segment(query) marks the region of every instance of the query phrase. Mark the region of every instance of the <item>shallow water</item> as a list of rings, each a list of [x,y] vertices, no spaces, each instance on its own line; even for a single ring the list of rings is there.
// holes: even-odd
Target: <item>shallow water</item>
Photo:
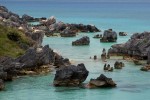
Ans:
[[[26,1],[22,2],[16,1],[12,1],[6,0],[8,1],[0,1],[0,4],[6,5],[10,9],[15,12],[21,14],[27,13],[34,16],[39,17],[54,15],[60,20],[65,22],[76,23],[93,24],[104,31],[104,29],[112,28],[118,32],[120,31],[124,31],[128,32],[128,36],[124,37],[118,37],[117,43],[100,43],[100,39],[95,39],[91,38],[97,33],[81,33],[76,37],[71,38],[51,37],[44,37],[43,45],[48,44],[57,52],[65,57],[69,58],[73,64],[84,63],[86,67],[90,72],[88,77],[85,83],[87,82],[92,78],[97,78],[100,74],[104,74],[107,76],[112,78],[117,84],[117,88],[97,89],[84,89],[76,87],[68,87],[70,88],[62,87],[53,87],[52,85],[55,72],[52,72],[47,75],[35,76],[26,76],[22,78],[16,79],[15,81],[7,83],[5,91],[0,92],[0,100],[46,100],[50,99],[55,100],[89,100],[93,99],[94,100],[100,99],[111,100],[134,100],[132,99],[139,100],[149,100],[150,96],[150,82],[149,78],[150,74],[149,72],[143,72],[139,70],[141,66],[135,66],[132,62],[122,61],[125,63],[125,67],[121,70],[114,70],[114,72],[104,72],[103,67],[105,63],[100,60],[100,56],[103,48],[109,49],[112,44],[121,43],[125,42],[129,39],[133,32],[149,31],[150,21],[150,3],[95,3],[93,2],[89,3],[85,2],[81,3],[77,2],[76,3],[66,2],[61,1],[61,2],[50,1],[44,2],[39,1],[39,2],[35,1],[29,2]],[[71,46],[71,42],[83,36],[90,36],[90,46]],[[121,57],[117,57],[113,58],[111,56],[111,59],[106,61],[112,66],[116,60],[121,59]],[[90,56],[93,57],[94,55],[98,55],[98,60],[95,61],[89,58]]]

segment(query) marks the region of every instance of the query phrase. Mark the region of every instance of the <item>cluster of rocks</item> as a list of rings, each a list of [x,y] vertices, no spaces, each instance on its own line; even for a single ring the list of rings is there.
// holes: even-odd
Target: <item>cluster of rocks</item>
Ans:
[[[72,42],[73,47],[74,46],[85,45],[89,45],[90,41],[90,38],[86,36],[83,37],[77,40]]]
[[[102,38],[102,34],[97,34],[92,38]]]
[[[56,72],[53,84],[55,85],[53,86],[82,86],[85,88],[94,88],[109,87],[115,87],[116,85],[116,84],[111,78],[107,78],[106,76],[102,74],[96,79],[91,79],[89,83],[83,86],[82,82],[83,83],[85,81],[88,75],[89,71],[87,71],[87,70],[84,65],[84,64],[81,63],[81,64],[76,65],[78,66],[72,65],[66,67],[62,67],[56,71]]]
[[[103,69],[105,70],[103,71],[108,71],[112,72],[113,71],[113,67],[110,67],[110,64],[106,65],[108,64],[105,64]]]
[[[111,64],[105,64],[103,68],[104,71],[112,72],[114,69],[123,69],[121,68],[125,66],[123,62],[116,61],[114,64],[114,68],[109,65]]]
[[[63,37],[71,37],[76,36],[78,32],[100,32],[100,30],[93,25],[89,25],[77,24],[70,24],[61,22],[57,22],[55,18],[56,17],[50,17],[49,19],[41,21],[39,25],[37,25],[33,26],[41,30],[45,31],[47,37],[48,36],[53,36],[54,33],[61,33],[60,35]]]
[[[100,40],[100,42],[116,42],[117,40],[117,33],[111,29],[107,29],[109,30],[105,30],[103,34],[103,36]]]
[[[99,88],[112,87],[116,87],[116,83],[110,78],[108,78],[104,75],[102,74],[98,77],[96,78],[98,79],[91,79],[90,82],[85,86],[88,88]]]
[[[47,44],[46,46],[39,48],[33,48],[33,47],[28,49],[25,54],[15,59],[8,57],[6,57],[0,58],[0,83],[1,83],[6,80],[13,80],[14,77],[22,75],[34,74],[38,74],[42,72],[46,72],[46,73],[50,71],[51,67],[52,66],[56,66],[57,68],[61,68],[62,66],[66,66],[70,65],[70,63],[69,59],[65,59],[61,56],[54,52],[53,51]]]
[[[119,32],[119,36],[127,36],[127,33],[125,32]]]
[[[149,41],[150,36],[150,32],[145,32],[141,33],[136,33],[131,36],[131,37],[126,43],[122,44],[118,44],[112,45],[110,49],[108,50],[109,54],[114,55],[123,55],[133,57],[138,60],[147,60],[147,63],[150,64],[150,39]]]

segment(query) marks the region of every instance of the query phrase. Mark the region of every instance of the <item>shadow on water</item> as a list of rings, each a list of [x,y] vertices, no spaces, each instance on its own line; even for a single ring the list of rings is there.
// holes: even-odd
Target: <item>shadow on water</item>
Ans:
[[[81,88],[77,87],[68,87],[70,88],[66,87],[56,87],[55,90],[55,92],[66,92],[70,91],[68,92],[72,91],[81,90]]]
[[[147,90],[145,89],[150,89],[150,83],[146,84],[134,84],[136,85],[132,84],[129,84],[117,87],[121,90],[119,91],[127,92],[138,93],[142,93],[140,92]]]

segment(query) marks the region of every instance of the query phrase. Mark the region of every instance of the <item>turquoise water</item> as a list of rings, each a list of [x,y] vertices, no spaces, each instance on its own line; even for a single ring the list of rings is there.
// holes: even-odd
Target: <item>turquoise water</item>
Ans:
[[[141,99],[145,100],[149,100],[150,96],[150,78],[149,80],[150,72],[143,72],[139,70],[141,66],[135,66],[132,62],[122,61],[125,63],[125,67],[121,70],[114,70],[114,72],[103,72],[103,66],[105,63],[100,60],[100,55],[103,48],[109,49],[111,45],[115,43],[100,43],[99,39],[95,39],[91,38],[98,33],[81,33],[76,37],[71,38],[51,37],[44,37],[43,45],[48,44],[57,52],[66,57],[70,59],[73,64],[84,63],[86,67],[90,72],[88,77],[85,82],[89,82],[90,78],[94,78],[98,77],[102,73],[109,77],[113,78],[113,79],[117,84],[117,88],[99,89],[84,89],[76,87],[74,88],[68,87],[70,88],[62,87],[53,87],[52,85],[55,72],[52,72],[47,75],[33,76],[26,76],[23,78],[19,78],[12,82],[6,84],[6,90],[1,92],[0,93],[0,100],[92,100],[90,99],[96,100],[100,99],[104,100],[141,100]],[[141,32],[150,30],[150,3],[121,3],[89,2],[74,2],[76,3],[68,2],[63,2],[63,0],[61,2],[49,1],[44,2],[38,1],[34,1],[30,2],[24,1],[21,2],[17,1],[10,1],[12,0],[3,1],[1,0],[0,3],[6,6],[13,11],[21,15],[25,13],[29,14],[36,17],[41,17],[45,16],[48,17],[52,15],[56,16],[57,19],[66,22],[71,23],[75,23],[94,24],[103,31],[101,33],[106,29],[111,28],[117,31],[124,31],[128,32],[128,36],[124,37],[119,37],[116,43],[123,43],[128,40],[131,35],[135,32]],[[91,41],[89,46],[81,46],[77,47],[70,44],[75,40],[83,36],[89,36]],[[120,57],[111,58],[111,59],[107,61],[112,67],[116,60],[120,59]],[[95,61],[89,58],[91,55],[93,58],[94,54],[98,56],[98,60]]]

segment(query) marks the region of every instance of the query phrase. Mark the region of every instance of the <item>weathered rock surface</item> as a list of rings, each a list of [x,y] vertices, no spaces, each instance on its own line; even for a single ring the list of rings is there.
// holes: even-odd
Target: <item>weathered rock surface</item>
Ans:
[[[107,30],[105,30],[103,34],[103,36],[100,40],[100,42],[116,42],[117,40],[117,33],[111,29]]]
[[[105,70],[103,71],[107,71],[112,72],[113,71],[113,67],[109,67],[111,66],[108,64],[109,65],[105,64],[103,69]]]
[[[90,41],[90,38],[86,36],[83,37],[77,40],[72,42],[73,47],[74,46],[83,45],[89,45]]]
[[[147,65],[143,67],[139,70],[144,71],[149,71],[150,69],[150,65]]]
[[[81,32],[99,32],[100,30],[94,26],[93,25],[89,25],[77,24],[70,24],[61,22],[57,22],[53,21],[56,23],[50,24],[43,24],[39,25],[39,26],[43,25],[47,27],[48,27],[48,29],[46,33],[47,36],[52,36],[52,34],[57,33],[64,33],[68,31],[69,33],[74,33],[74,35],[72,34],[71,37],[73,35],[74,37],[76,33]]]
[[[91,79],[88,85],[87,84],[87,88],[99,88],[112,87],[116,87],[116,83],[110,78],[108,78],[104,75],[102,74],[96,79]]]
[[[0,91],[4,89],[5,86],[3,81],[4,80],[0,79]]]
[[[131,57],[134,57],[139,60],[145,59],[145,61],[148,57],[149,53],[148,53],[150,49],[150,38],[149,40],[150,36],[150,32],[144,32],[142,33],[136,33],[131,36],[131,37],[126,43],[122,44],[116,44],[111,47],[108,52],[110,53],[108,54],[115,55],[119,55],[117,54],[121,55],[119,54],[123,55],[127,55]],[[148,60],[148,62],[149,64],[150,62],[149,62],[150,60]]]
[[[114,68],[117,69],[122,69],[123,66],[124,68],[124,63],[122,62],[116,61],[114,65]]]
[[[92,38],[102,38],[102,34],[97,34]]]
[[[127,36],[127,33],[125,32],[119,32],[119,36]]]
[[[87,77],[89,72],[87,70],[84,65],[85,64],[80,63],[82,64],[78,64],[77,66],[73,65],[71,65],[67,67],[63,67],[57,70],[55,75],[54,82],[53,81],[54,86],[78,86],[83,82],[85,81]]]
[[[61,37],[72,37],[76,36],[76,32],[72,31],[68,28],[64,29],[60,34]]]

